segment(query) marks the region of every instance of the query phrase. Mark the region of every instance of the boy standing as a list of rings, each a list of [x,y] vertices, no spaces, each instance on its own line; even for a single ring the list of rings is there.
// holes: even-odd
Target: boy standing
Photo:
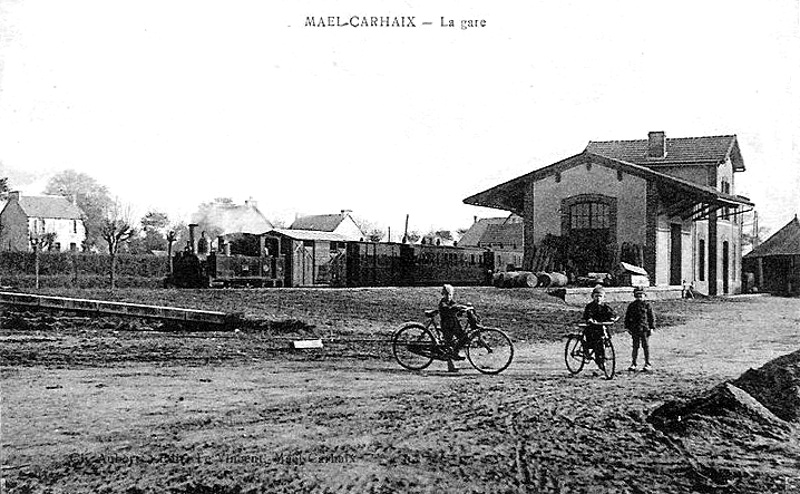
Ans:
[[[651,370],[649,347],[649,338],[655,328],[655,322],[654,315],[649,303],[644,300],[645,296],[645,291],[643,287],[636,287],[633,292],[635,300],[628,306],[625,317],[625,327],[632,337],[632,363],[628,370],[634,372],[637,368],[637,360],[639,345],[643,349],[645,361],[643,369],[646,372]]]

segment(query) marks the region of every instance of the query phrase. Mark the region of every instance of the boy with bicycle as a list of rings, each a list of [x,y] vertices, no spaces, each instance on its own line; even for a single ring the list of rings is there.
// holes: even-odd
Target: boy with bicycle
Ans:
[[[655,328],[655,321],[653,312],[651,307],[644,299],[645,295],[645,291],[643,287],[636,287],[633,292],[635,300],[628,306],[625,316],[625,327],[632,337],[632,363],[628,370],[632,372],[637,370],[637,361],[639,346],[641,346],[644,354],[645,364],[642,370],[648,373],[651,369],[649,347],[649,338]]]
[[[605,294],[605,290],[601,285],[597,285],[592,292],[592,301],[585,307],[583,318],[588,324],[585,330],[586,348],[594,351],[595,361],[599,369],[604,369],[605,352],[603,339],[604,335],[604,323],[609,323],[616,319],[616,314],[612,307],[604,302]]]
[[[462,327],[458,317],[463,311],[467,311],[467,316],[470,326],[474,329],[477,324],[477,320],[472,306],[457,303],[454,298],[454,287],[449,284],[444,284],[441,292],[442,298],[439,302],[438,307],[441,324],[441,328],[445,342],[453,351],[449,357],[453,360],[464,360],[463,356],[459,355],[455,349],[466,340],[467,335]]]

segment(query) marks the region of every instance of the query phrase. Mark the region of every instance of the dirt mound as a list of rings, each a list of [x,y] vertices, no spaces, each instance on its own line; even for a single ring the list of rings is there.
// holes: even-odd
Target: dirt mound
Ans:
[[[713,388],[707,393],[697,398],[685,401],[675,401],[666,403],[652,412],[647,420],[656,428],[664,432],[681,433],[707,431],[709,424],[731,426],[735,429],[772,436],[775,430],[790,430],[790,425],[773,413],[749,394],[731,383],[724,383]]]
[[[800,350],[777,358],[758,369],[750,369],[731,383],[747,392],[777,416],[784,420],[794,422],[800,421]]]

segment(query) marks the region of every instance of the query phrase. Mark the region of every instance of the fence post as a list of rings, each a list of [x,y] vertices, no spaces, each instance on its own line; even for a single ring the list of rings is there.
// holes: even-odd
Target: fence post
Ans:
[[[79,285],[78,272],[78,264],[77,253],[73,251],[71,257],[73,272],[73,284],[76,289]]]

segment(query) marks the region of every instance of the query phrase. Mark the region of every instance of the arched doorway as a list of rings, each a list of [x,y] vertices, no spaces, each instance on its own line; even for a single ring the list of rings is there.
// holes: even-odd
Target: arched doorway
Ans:
[[[573,270],[578,274],[583,275],[589,272],[609,272],[613,270],[613,263],[616,253],[616,237],[617,211],[616,198],[597,194],[584,194],[571,197],[562,201],[562,234],[567,240],[567,258]]]

